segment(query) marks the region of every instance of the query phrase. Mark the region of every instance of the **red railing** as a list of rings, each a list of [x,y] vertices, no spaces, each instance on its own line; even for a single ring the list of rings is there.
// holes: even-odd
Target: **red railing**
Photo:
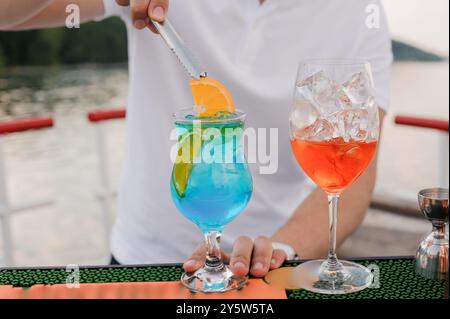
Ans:
[[[36,129],[40,129],[52,127],[55,123],[51,117],[36,117],[34,118],[27,118],[9,121],[5,122],[0,122],[0,135],[5,134],[19,132]]]
[[[115,119],[122,119],[126,117],[126,110],[124,109],[111,109],[107,110],[102,110],[92,111],[88,113],[88,118],[90,122],[98,122]]]
[[[395,117],[395,123],[401,125],[405,125],[409,126],[426,128],[433,129],[445,132],[449,132],[449,121],[433,119],[416,117],[399,115]]]

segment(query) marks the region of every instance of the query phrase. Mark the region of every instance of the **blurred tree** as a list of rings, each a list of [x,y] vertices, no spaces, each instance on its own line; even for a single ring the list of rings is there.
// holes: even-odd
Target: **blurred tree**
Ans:
[[[6,65],[13,65],[28,64],[27,53],[28,52],[27,47],[33,40],[36,36],[37,31],[30,31],[26,32],[22,32],[18,33],[14,32],[0,32],[0,47],[3,51]]]
[[[99,62],[108,63],[123,62],[127,60],[127,52],[126,29],[121,20],[117,19],[109,19],[100,24],[93,22],[85,24],[79,29],[71,29],[66,31],[66,35],[63,40],[60,52],[61,60],[65,63],[72,63],[87,62],[92,63]]]
[[[6,58],[3,51],[2,47],[0,45],[0,73],[3,67],[4,68],[6,65]]]
[[[99,23],[92,22],[83,25],[78,29],[70,29],[64,28],[37,30],[18,32],[0,32],[0,66],[29,65],[67,64],[84,63],[114,63],[127,61],[127,52],[126,29],[124,23],[118,18],[111,18]],[[441,61],[442,57],[400,42],[393,41],[393,50],[396,61]]]
[[[26,45],[27,54],[26,63],[32,65],[44,65],[57,64],[61,61],[60,57],[61,45],[61,41],[64,36],[64,29],[58,28],[56,29],[49,29],[41,31],[37,31],[35,38]]]
[[[118,18],[110,18],[101,23],[90,23],[84,24],[78,29],[59,28],[16,32],[0,32],[0,62],[7,66],[20,65],[41,65],[77,63],[102,63],[125,62],[127,59],[126,29],[122,21]]]

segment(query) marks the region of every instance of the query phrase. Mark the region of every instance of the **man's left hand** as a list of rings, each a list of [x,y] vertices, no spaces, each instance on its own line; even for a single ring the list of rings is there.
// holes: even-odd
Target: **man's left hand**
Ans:
[[[250,273],[252,275],[256,277],[263,277],[272,269],[280,267],[286,259],[286,253],[282,250],[272,248],[272,241],[267,237],[260,236],[255,239],[255,241],[245,236],[240,236],[235,242],[231,254],[222,251],[222,260],[225,262],[229,262],[232,272],[238,277],[243,277]],[[200,268],[205,264],[206,254],[205,244],[201,243],[196,249],[188,260],[184,263],[183,267],[186,272],[193,272]]]

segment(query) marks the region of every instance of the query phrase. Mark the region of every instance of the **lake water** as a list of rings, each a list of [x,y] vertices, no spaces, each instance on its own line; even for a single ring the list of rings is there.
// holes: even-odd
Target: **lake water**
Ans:
[[[94,197],[100,186],[94,127],[86,120],[86,114],[89,110],[125,106],[127,91],[127,68],[122,65],[72,68],[25,68],[10,70],[0,76],[0,121],[30,115],[53,114],[56,124],[54,128],[37,132],[28,132],[2,137],[7,167],[10,198],[13,203],[50,198],[55,199],[53,206],[36,209],[14,216],[12,221],[16,264],[25,265],[64,264],[73,263],[86,264],[105,263],[108,253],[100,205]],[[375,195],[380,197],[389,196],[415,202],[418,189],[438,185],[440,143],[442,134],[427,130],[400,127],[393,124],[394,115],[402,113],[448,119],[449,91],[449,64],[445,62],[432,64],[422,63],[401,63],[393,66],[392,95],[392,106],[386,121],[380,152],[379,177]],[[110,121],[106,126],[110,164],[110,173],[113,184],[117,184],[120,168],[125,131],[124,121]]]

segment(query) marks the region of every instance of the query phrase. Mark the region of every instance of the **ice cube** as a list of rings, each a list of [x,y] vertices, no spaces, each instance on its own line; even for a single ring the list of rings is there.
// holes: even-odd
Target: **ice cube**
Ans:
[[[363,140],[367,140],[369,132],[370,117],[368,109],[348,109],[335,114],[332,119],[332,122],[335,128],[334,137],[341,137],[347,142],[351,140],[359,141]]]
[[[306,80],[302,82],[297,84],[296,89],[295,99],[304,99],[312,103],[314,102],[313,99],[313,95],[312,86],[310,86]]]
[[[290,119],[291,129],[297,129],[306,127],[314,123],[318,118],[319,114],[315,107],[312,103],[305,99],[300,97],[294,101],[294,105],[290,115]]]
[[[336,93],[337,100],[338,100],[341,105],[341,109],[345,109],[352,108],[353,104],[351,100],[347,94],[346,93],[343,86],[342,85]]]
[[[335,87],[335,83],[330,79],[327,77],[324,71],[320,71],[312,76],[313,80],[311,84],[312,86],[313,93],[314,93],[319,102],[323,99],[330,97],[332,97],[334,92]]]
[[[359,160],[363,159],[363,154],[364,156],[362,149],[356,143],[352,143],[345,147],[339,151],[337,155],[338,157],[342,157],[342,161],[348,158],[355,160]]]
[[[323,188],[327,189],[328,188],[332,189],[333,188],[339,188],[345,185],[345,179],[336,169],[324,168],[320,168],[322,169],[318,169],[313,172],[313,180]]]
[[[360,72],[353,75],[350,80],[343,85],[343,90],[351,102],[353,107],[370,107],[374,102],[374,89],[372,80],[366,72]]]
[[[343,89],[341,85],[327,77],[324,71],[320,71],[305,79],[297,84],[297,97],[302,97],[314,105],[321,114],[321,115],[326,117],[339,111],[345,108],[346,105],[338,98],[342,95]]]
[[[346,172],[350,172],[349,170],[357,169],[360,165],[360,164],[364,159],[364,152],[358,144],[354,143],[349,143],[347,146],[339,150],[337,154],[336,167],[339,171]]]
[[[314,123],[308,126],[301,129],[297,129],[295,132],[295,137],[301,139],[315,141],[322,141],[329,140],[333,138],[333,134],[334,128],[330,122],[325,119],[318,118]]]
[[[367,140],[377,140],[379,139],[380,127],[379,117],[378,108],[375,103],[374,103],[372,107],[367,108],[369,118],[368,123],[368,129],[367,127],[368,133]]]

